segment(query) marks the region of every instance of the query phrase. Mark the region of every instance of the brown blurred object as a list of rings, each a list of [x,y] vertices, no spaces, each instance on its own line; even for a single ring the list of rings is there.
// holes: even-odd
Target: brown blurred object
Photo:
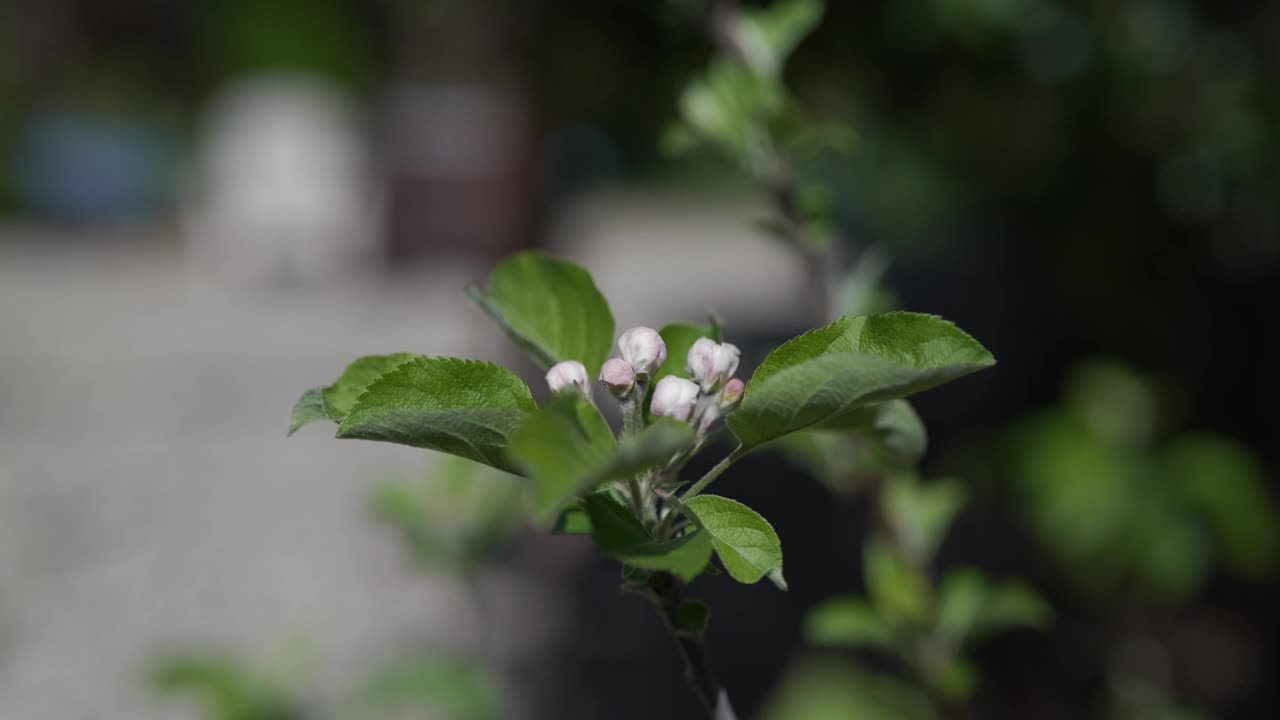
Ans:
[[[388,94],[385,109],[385,155],[388,192],[386,244],[391,259],[415,259],[441,253],[494,259],[533,242],[540,185],[536,125],[518,51],[513,42],[517,22],[525,11],[491,0],[465,4],[435,2],[398,4],[396,48],[402,54],[393,65],[401,69]]]

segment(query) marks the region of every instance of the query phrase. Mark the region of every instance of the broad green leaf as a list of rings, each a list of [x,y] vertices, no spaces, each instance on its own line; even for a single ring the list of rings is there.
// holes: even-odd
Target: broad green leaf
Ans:
[[[673,323],[665,326],[659,331],[667,350],[667,360],[655,375],[651,385],[656,385],[657,381],[668,375],[675,375],[682,378],[688,378],[687,357],[689,351],[696,340],[702,337],[711,337],[713,330],[708,327],[679,323]]]
[[[874,539],[864,543],[863,556],[863,567],[867,590],[878,613],[890,623],[908,622],[921,620],[927,612],[930,591],[927,580],[919,570],[910,565],[883,542]]]
[[[614,321],[609,306],[586,270],[574,264],[534,251],[526,251],[508,257],[493,270],[487,290],[474,286],[468,288],[468,295],[506,331],[511,338],[545,369],[563,360],[577,360],[585,365],[590,376],[595,377],[611,349],[614,333]]]
[[[509,453],[514,463],[525,469],[532,481],[535,514],[540,522],[549,522],[570,501],[606,481],[626,477],[665,463],[677,452],[693,442],[693,430],[687,425],[666,419],[655,423],[636,435],[627,437],[616,447],[611,431],[595,407],[580,395],[566,394],[555,398],[529,419],[512,438]]]
[[[398,661],[372,674],[357,691],[352,702],[352,717],[370,717],[369,712],[379,713],[376,717],[385,717],[388,712],[406,713],[414,717],[428,709],[452,720],[495,720],[506,716],[500,701],[501,693],[492,675],[480,665],[460,658],[440,657]]]
[[[361,357],[350,364],[333,384],[323,389],[324,408],[328,416],[336,422],[341,422],[350,412],[360,394],[375,380],[384,374],[406,363],[424,356],[411,353],[394,353],[386,355],[377,355]]]
[[[312,388],[304,393],[299,399],[293,408],[288,436],[292,436],[298,429],[312,422],[329,419],[324,407],[323,394],[324,388]]]
[[[850,596],[829,599],[809,613],[805,619],[805,635],[811,643],[823,645],[888,647],[892,644],[893,634],[891,629],[877,613],[861,598]]]
[[[600,550],[631,566],[651,570],[661,570],[672,572],[687,583],[697,577],[710,561],[712,549],[708,536],[704,531],[696,529],[674,540],[663,542],[656,540],[631,509],[619,502],[607,493],[600,492],[589,495],[583,501],[583,506],[591,520],[593,538]]]
[[[741,583],[755,583],[767,575],[780,589],[787,589],[782,574],[782,555],[780,541],[772,526],[759,514],[737,501],[714,495],[700,495],[686,501],[687,509],[692,512],[696,523],[709,534],[714,548],[729,574]]]
[[[423,356],[410,353],[396,353],[394,354],[362,357],[351,363],[334,383],[325,387],[312,389],[305,392],[295,405],[292,414],[289,436],[308,423],[326,419],[340,423],[349,412],[356,399],[373,380],[404,363]]]
[[[991,355],[977,342],[950,323],[934,316],[898,312],[843,319],[795,338],[774,350],[753,374],[740,407],[728,417],[729,427],[747,449],[794,431],[814,426],[839,428],[866,423],[865,405],[903,397],[941,384],[995,364]]]
[[[509,437],[536,408],[526,385],[514,374],[502,367],[485,362],[441,357],[417,357],[378,377],[359,396],[339,426],[338,437],[384,441],[446,452],[514,472],[505,452]]]

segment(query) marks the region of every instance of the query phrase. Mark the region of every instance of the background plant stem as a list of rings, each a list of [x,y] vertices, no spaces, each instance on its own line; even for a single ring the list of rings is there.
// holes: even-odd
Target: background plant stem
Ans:
[[[671,573],[655,572],[649,579],[650,597],[666,623],[684,660],[686,683],[713,720],[733,720],[734,716],[725,698],[722,703],[723,691],[711,667],[704,638],[698,633],[692,632],[680,626],[678,611],[682,601],[680,582]]]

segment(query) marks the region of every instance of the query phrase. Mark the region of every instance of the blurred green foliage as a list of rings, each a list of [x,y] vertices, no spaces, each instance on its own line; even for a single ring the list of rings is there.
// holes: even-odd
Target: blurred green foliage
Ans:
[[[431,471],[420,476],[387,480],[378,487],[370,498],[371,508],[377,517],[397,531],[415,561],[425,568],[438,568],[465,575],[481,567],[519,525],[523,508],[523,489],[516,477],[475,462],[454,456],[441,454]]]
[[[495,720],[505,716],[502,689],[493,674],[481,664],[458,654],[431,653],[392,660],[372,670],[342,698],[307,699],[301,688],[301,672],[286,669],[298,664],[296,657],[290,662],[253,663],[233,655],[200,650],[188,653],[171,653],[160,656],[151,668],[150,685],[161,695],[184,695],[199,707],[205,720],[301,720],[305,718],[338,718],[342,720],[384,720],[426,716],[455,720]],[[460,457],[441,455],[428,472],[416,477],[390,479],[380,484],[369,498],[373,514],[397,532],[415,563],[421,570],[442,571],[466,580],[486,564],[518,525],[524,495],[515,477]]]
[[[1243,446],[1227,437],[1205,432],[1160,433],[1158,397],[1151,383],[1121,363],[1098,360],[1078,367],[1067,380],[1062,403],[1019,424],[1011,432],[1009,448],[1015,489],[1023,503],[1031,528],[1079,586],[1099,592],[1136,591],[1182,599],[1200,588],[1216,565],[1245,578],[1258,578],[1273,572],[1280,557],[1280,524],[1266,491],[1266,477],[1258,460]]]

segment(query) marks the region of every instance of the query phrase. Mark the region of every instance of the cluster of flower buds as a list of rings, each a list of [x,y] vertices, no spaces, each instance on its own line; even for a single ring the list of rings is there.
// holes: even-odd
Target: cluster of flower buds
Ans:
[[[659,380],[654,389],[649,411],[654,415],[697,424],[701,433],[740,402],[745,387],[743,381],[732,376],[738,368],[740,352],[735,345],[702,337],[694,343],[687,356],[687,367],[692,380],[669,375]],[[648,382],[667,359],[667,350],[661,335],[651,328],[639,326],[625,331],[617,340],[619,356],[607,360],[602,366],[599,380],[616,398],[627,398],[638,385]],[[589,386],[586,368],[578,361],[563,361],[552,367],[545,376],[551,390],[557,394],[571,388],[586,392]]]
[[[652,414],[696,423],[700,433],[705,433],[713,423],[734,407],[740,401],[745,385],[741,380],[732,377],[738,366],[740,353],[736,346],[728,343],[717,343],[712,339],[704,337],[698,339],[690,349],[687,360],[691,380],[670,376],[664,377],[656,386],[650,408]]]

